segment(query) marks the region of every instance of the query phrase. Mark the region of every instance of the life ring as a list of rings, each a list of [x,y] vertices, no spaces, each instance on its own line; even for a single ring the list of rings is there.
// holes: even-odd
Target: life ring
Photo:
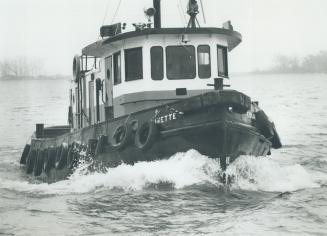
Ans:
[[[118,149],[116,150],[121,150],[127,146],[129,144],[130,144],[132,134],[132,130],[130,126],[127,124],[125,123],[120,125],[116,128],[112,137],[112,144],[113,148]]]
[[[32,173],[34,169],[35,163],[37,156],[37,151],[35,150],[31,150],[27,160],[26,167],[26,172],[27,174],[31,174]]]
[[[142,150],[147,150],[151,148],[156,140],[157,140],[159,133],[159,131],[157,125],[153,122],[144,122],[137,130],[135,136],[134,143],[136,147]]]
[[[39,152],[37,156],[36,161],[34,168],[34,176],[40,176],[43,170],[43,167],[44,157],[46,154],[46,150],[43,150],[39,151]]]
[[[30,145],[28,144],[26,144],[23,151],[20,161],[20,164],[26,164],[26,162],[28,155],[30,151]]]
[[[81,71],[81,63],[80,56],[76,55],[75,54],[73,61],[73,77],[75,82],[77,82],[79,78],[79,75]]]

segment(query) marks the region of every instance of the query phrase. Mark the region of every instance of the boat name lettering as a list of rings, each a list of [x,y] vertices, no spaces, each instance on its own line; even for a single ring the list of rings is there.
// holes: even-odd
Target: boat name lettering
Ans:
[[[177,114],[179,113],[174,113],[170,114],[162,116],[155,118],[155,123],[158,124],[164,123],[169,121],[176,120],[177,118]]]
[[[164,110],[159,111],[157,110],[155,111],[154,122],[157,124],[162,124],[170,121],[177,120],[179,117],[180,116],[184,114],[184,113],[177,110],[173,108],[167,108]]]

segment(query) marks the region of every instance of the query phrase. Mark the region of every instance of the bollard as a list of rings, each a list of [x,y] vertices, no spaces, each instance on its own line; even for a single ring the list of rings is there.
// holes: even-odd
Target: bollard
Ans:
[[[44,134],[44,124],[36,124],[36,131],[35,135],[36,133],[36,138],[43,138]]]

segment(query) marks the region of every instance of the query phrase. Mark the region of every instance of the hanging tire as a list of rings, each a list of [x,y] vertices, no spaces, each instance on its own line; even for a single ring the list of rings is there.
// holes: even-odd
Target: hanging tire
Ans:
[[[31,150],[29,156],[27,160],[26,167],[26,172],[27,174],[31,174],[32,173],[34,169],[35,163],[37,156],[37,151],[35,150]]]
[[[256,126],[258,130],[259,130],[262,135],[268,139],[272,138],[274,134],[273,127],[272,123],[270,122],[268,117],[265,113],[264,111],[260,110],[259,111],[255,113],[256,122]]]
[[[132,135],[132,131],[131,127],[127,124],[124,124],[120,125],[116,128],[113,136],[112,137],[112,144],[113,148],[118,149],[116,150],[121,150],[128,146],[130,144]]]
[[[146,122],[139,126],[139,127],[136,132],[134,142],[136,147],[144,151],[150,149],[153,145],[155,141],[157,141],[159,135],[159,131],[157,125],[153,122]]]
[[[40,176],[43,170],[43,167],[44,157],[46,153],[46,150],[40,150],[38,154],[36,160],[34,168],[34,176]]]
[[[20,161],[20,164],[26,164],[26,162],[28,155],[30,151],[30,145],[28,144],[26,144],[23,151]]]
[[[276,149],[278,149],[282,147],[282,144],[279,136],[275,127],[274,123],[272,123],[273,127],[273,130],[274,134],[272,138],[270,140],[272,144],[272,147]]]
[[[48,153],[48,155],[45,163],[44,164],[44,169],[45,173],[49,173],[55,166],[56,158],[56,148],[49,148]]]
[[[44,150],[45,154],[44,152],[43,167],[43,171],[46,171],[46,168],[47,164],[50,151],[50,148],[46,148],[48,149]]]

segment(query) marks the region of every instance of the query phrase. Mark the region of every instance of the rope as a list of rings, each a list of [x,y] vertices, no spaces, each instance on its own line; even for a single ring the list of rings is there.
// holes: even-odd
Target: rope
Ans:
[[[200,0],[201,10],[202,8],[202,13],[204,24],[206,24],[205,10],[204,9],[203,5],[202,0]]]
[[[108,0],[106,7],[105,14],[102,22],[102,26],[103,26],[105,21],[107,17],[108,12],[110,3],[110,0]]]
[[[103,26],[108,14],[109,7],[110,3],[110,0],[108,0],[107,3],[107,4],[104,17],[102,22],[101,26]],[[97,40],[100,40],[101,36],[100,33]]]
[[[182,24],[184,19],[184,23],[186,26],[187,22],[185,15],[183,13],[183,9],[181,5],[181,0],[179,0],[179,3],[177,4],[179,12],[182,22]]]
[[[112,19],[111,23],[112,25],[114,21],[120,7],[122,0],[119,0],[119,3],[118,4],[115,12]]]

